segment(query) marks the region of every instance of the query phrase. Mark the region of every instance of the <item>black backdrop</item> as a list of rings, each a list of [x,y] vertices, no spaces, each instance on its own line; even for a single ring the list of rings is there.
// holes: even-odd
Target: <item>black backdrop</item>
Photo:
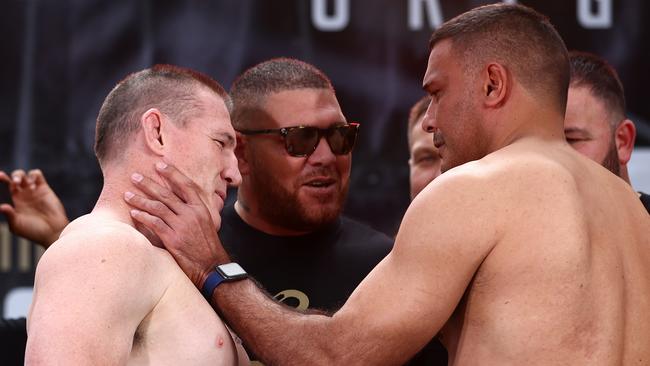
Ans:
[[[64,203],[70,216],[76,217],[90,210],[101,188],[101,175],[92,151],[95,117],[105,95],[126,74],[159,63],[172,63],[196,69],[211,75],[227,88],[242,70],[268,58],[282,56],[295,57],[314,64],[331,77],[346,117],[362,122],[362,134],[354,154],[350,193],[346,213],[392,235],[408,203],[408,177],[405,123],[408,107],[423,94],[420,87],[428,53],[427,41],[435,25],[473,7],[491,1],[419,0],[211,0],[199,0],[179,2],[144,0],[7,0],[0,15],[1,52],[0,65],[0,169],[9,171],[17,167],[41,168]],[[650,146],[650,111],[645,86],[650,84],[650,52],[646,45],[650,30],[646,21],[649,4],[642,0],[591,0],[559,1],[520,1],[548,15],[566,41],[568,48],[595,52],[610,61],[619,71],[627,92],[628,109],[638,126],[637,146]],[[2,299],[10,288],[31,283],[33,265],[25,265],[25,256],[39,255],[6,234],[6,224],[0,226],[0,294]]]

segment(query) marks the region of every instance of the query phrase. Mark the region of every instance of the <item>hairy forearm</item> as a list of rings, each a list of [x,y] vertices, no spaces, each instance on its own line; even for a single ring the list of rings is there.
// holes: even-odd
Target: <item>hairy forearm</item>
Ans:
[[[225,319],[253,352],[267,365],[313,365],[354,364],[356,357],[353,344],[351,345],[348,339],[349,334],[343,334],[341,328],[333,318],[325,314],[301,313],[271,299],[250,280],[246,280],[225,284],[218,287],[213,295],[212,302]]]

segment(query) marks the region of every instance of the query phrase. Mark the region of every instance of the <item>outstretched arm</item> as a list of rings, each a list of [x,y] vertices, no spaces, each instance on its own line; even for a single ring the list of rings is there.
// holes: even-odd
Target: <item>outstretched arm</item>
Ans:
[[[437,185],[435,189],[429,189],[410,209],[405,217],[393,251],[367,276],[340,310],[332,316],[302,314],[271,300],[250,280],[226,283],[217,287],[212,296],[212,303],[250,347],[268,364],[403,364],[431,339],[445,323],[458,303],[477,268],[489,251],[494,239],[483,234],[494,230],[481,219],[473,220],[467,211],[467,193],[462,197],[447,190],[464,190],[468,187],[454,183]],[[133,218],[155,232],[189,277],[199,289],[214,264],[229,262],[228,256],[220,245],[207,211],[197,193],[197,187],[173,167],[168,166],[158,171],[169,182],[172,192],[146,178],[133,182],[154,200],[130,194],[125,195],[127,202],[138,209],[132,212]],[[446,211],[456,205],[457,211]]]
[[[11,231],[16,235],[24,237],[47,248],[58,239],[61,232],[69,222],[62,204],[47,182],[41,171],[37,169],[27,172],[20,170],[13,171],[10,178],[5,172],[0,171],[0,181],[8,183],[13,204],[0,202],[0,210],[7,218]]]

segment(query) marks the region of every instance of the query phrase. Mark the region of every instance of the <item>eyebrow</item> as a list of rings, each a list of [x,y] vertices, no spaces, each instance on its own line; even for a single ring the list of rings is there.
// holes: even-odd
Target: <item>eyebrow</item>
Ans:
[[[565,128],[564,131],[565,134],[572,133],[578,133],[586,135],[589,135],[588,131],[584,129],[575,127],[568,127],[570,128]]]

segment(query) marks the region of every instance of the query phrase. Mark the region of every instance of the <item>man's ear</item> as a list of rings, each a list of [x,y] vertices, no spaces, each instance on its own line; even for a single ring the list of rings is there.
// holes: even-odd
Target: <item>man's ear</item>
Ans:
[[[620,164],[624,165],[628,163],[631,157],[632,152],[634,148],[634,144],[636,136],[636,129],[634,123],[628,119],[624,119],[619,125],[616,129],[614,136]]]
[[[152,108],[142,114],[140,121],[144,136],[146,146],[155,154],[160,156],[164,156],[164,143],[162,135],[163,119],[162,113],[157,108]]]
[[[510,75],[505,67],[498,63],[491,63],[485,68],[484,73],[483,86],[484,104],[486,107],[493,108],[502,106],[506,100],[508,95],[510,86],[509,81]]]
[[[248,151],[247,140],[241,133],[237,132],[236,137],[237,141],[235,150],[235,154],[237,158],[238,162],[238,166],[241,176],[249,174],[249,166],[247,152]]]

